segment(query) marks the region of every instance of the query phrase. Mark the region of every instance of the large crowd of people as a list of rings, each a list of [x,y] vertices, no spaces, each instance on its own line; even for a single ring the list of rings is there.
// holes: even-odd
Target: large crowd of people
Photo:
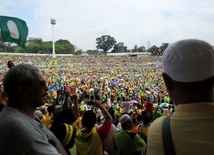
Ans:
[[[161,103],[163,98],[168,95],[162,79],[161,74],[162,70],[161,63],[161,57],[150,56],[146,55],[146,56],[131,57],[127,56],[98,56],[76,57],[57,57],[54,59],[51,57],[25,56],[12,56],[2,55],[0,65],[1,63],[1,69],[0,82],[2,79],[4,74],[7,70],[6,64],[7,60],[11,60],[17,64],[25,63],[33,65],[39,67],[42,72],[45,79],[48,85],[51,98],[49,102],[52,102],[54,97],[51,96],[57,95],[57,90],[61,90],[67,87],[74,87],[82,99],[83,95],[82,94],[88,95],[88,92],[92,96],[98,92],[100,99],[106,100],[112,92],[117,96],[117,99],[128,95],[131,99],[135,99],[142,103],[142,98],[144,95],[144,98],[151,94],[151,99],[153,102],[157,102]]]
[[[174,114],[175,105],[186,103],[179,103],[180,98],[175,97],[178,93],[174,89],[183,91],[192,96],[187,90],[192,91],[198,89],[194,88],[198,86],[204,87],[199,83],[190,90],[189,86],[183,86],[182,82],[195,82],[191,78],[198,75],[195,71],[192,76],[185,77],[187,70],[191,74],[194,70],[195,61],[186,64],[191,66],[189,69],[179,65],[183,59],[178,62],[178,65],[166,63],[169,60],[176,61],[177,57],[167,56],[162,61],[162,56],[140,55],[135,57],[129,56],[78,56],[68,57],[58,56],[54,58],[50,56],[25,55],[1,55],[0,64],[1,108],[0,117],[10,114],[12,115],[6,120],[0,121],[0,125],[7,126],[4,131],[5,132],[10,129],[8,121],[13,121],[14,126],[21,134],[13,134],[17,139],[12,146],[19,142],[18,138],[26,137],[26,141],[20,143],[14,151],[28,153],[31,151],[35,154],[48,154],[48,150],[53,154],[74,154],[81,155],[88,154],[99,155],[103,154],[114,155],[132,155],[155,154],[159,150],[153,151],[155,149],[155,143],[151,143],[154,133],[162,126],[154,127],[157,118]],[[213,54],[210,58],[211,69],[199,80],[205,80],[213,76]],[[196,45],[206,52],[206,48],[200,47],[201,42],[189,40],[187,44],[191,44],[193,50]],[[178,48],[181,56],[185,57],[182,51],[186,51],[186,47],[182,45],[183,49]],[[28,149],[22,149],[21,146],[32,141],[33,145],[29,144]],[[23,129],[29,126],[34,127],[32,131]],[[175,82],[168,82],[170,76]],[[11,152],[6,150],[1,147],[0,151]],[[213,102],[213,98],[209,97],[209,102]],[[209,54],[213,52],[210,48],[207,53]],[[24,136],[24,132],[32,136]],[[167,49],[174,51],[171,48],[174,44]],[[176,75],[179,75],[181,79],[177,79]],[[0,138],[5,139],[6,134]],[[24,126],[18,127],[18,123]],[[176,47],[181,45],[176,43]],[[189,64],[193,62],[193,67]],[[18,118],[13,120],[13,116]],[[152,129],[149,133],[150,125]],[[186,57],[192,57],[186,54]],[[28,120],[27,117],[34,120]],[[173,84],[177,82],[181,84]],[[10,132],[14,132],[11,128]]]

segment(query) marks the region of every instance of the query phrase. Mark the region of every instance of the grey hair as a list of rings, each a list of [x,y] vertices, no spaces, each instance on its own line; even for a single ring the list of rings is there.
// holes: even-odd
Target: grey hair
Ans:
[[[4,76],[3,81],[4,90],[8,97],[10,98],[16,97],[14,96],[18,95],[17,88],[19,85],[25,85],[32,84],[35,80],[35,78],[33,73],[34,71],[38,71],[40,70],[36,67],[29,64],[20,64],[15,66],[11,68],[10,68]]]

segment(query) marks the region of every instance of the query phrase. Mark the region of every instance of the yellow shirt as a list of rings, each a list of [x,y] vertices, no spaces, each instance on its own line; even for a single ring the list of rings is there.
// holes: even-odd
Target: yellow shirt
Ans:
[[[171,131],[173,141],[175,149],[176,155],[199,155],[212,154],[214,146],[214,133],[213,135],[214,127],[214,103],[210,103],[206,102],[207,103],[195,103],[178,105],[175,110],[171,117],[170,121]],[[164,155],[162,140],[162,123],[165,117],[165,116],[158,118],[151,124],[148,130],[147,151],[147,155]]]
[[[87,133],[84,133],[80,131],[82,130],[78,130],[76,134],[76,141],[77,155],[103,155],[102,142],[100,138],[98,133],[97,132],[95,127],[94,127],[91,132]]]
[[[79,107],[80,111],[85,111],[85,109],[84,105],[80,105]]]
[[[43,123],[49,130],[54,120],[53,119],[54,115],[52,114],[50,115],[43,115],[42,119],[41,120],[42,124]]]

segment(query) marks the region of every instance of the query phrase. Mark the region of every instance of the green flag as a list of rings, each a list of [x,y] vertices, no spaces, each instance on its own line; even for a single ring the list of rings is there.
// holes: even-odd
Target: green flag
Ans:
[[[25,48],[26,41],[28,33],[28,28],[25,21],[22,20],[17,18],[4,16],[0,16],[0,26],[1,30],[2,38],[4,42],[13,42],[17,44],[21,47]]]

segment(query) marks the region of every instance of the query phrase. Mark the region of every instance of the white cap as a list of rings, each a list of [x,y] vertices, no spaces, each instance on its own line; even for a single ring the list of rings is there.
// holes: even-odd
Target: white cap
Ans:
[[[131,117],[127,114],[125,114],[121,116],[119,120],[119,121],[121,124],[121,125],[129,120],[131,120]]]
[[[202,81],[210,78],[214,76],[214,51],[212,46],[206,42],[204,41],[193,39],[189,39],[187,40],[183,40],[170,44],[164,52],[163,55],[163,69],[166,74],[171,78],[176,81],[181,82],[193,82]]]
[[[42,117],[42,112],[40,110],[36,110],[35,109],[34,114],[40,118]]]

